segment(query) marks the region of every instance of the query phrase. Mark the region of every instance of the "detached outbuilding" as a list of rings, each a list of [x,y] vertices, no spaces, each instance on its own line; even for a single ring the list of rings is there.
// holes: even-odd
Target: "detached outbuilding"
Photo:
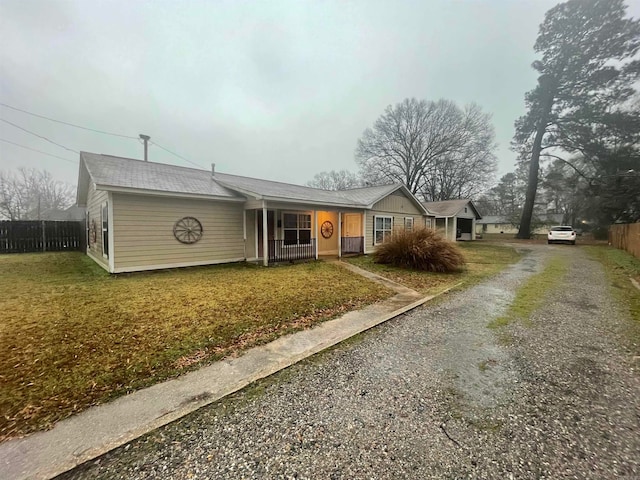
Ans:
[[[463,241],[475,240],[476,222],[482,218],[472,201],[468,199],[457,199],[435,202],[424,202],[423,205],[429,214],[435,218],[435,228],[443,234],[448,239],[452,241],[458,240]]]
[[[85,152],[81,152],[80,157],[77,204],[86,209],[88,237],[87,254],[107,271],[114,273],[255,260],[265,265],[278,262],[314,258],[324,255],[339,256],[344,254],[372,252],[397,229],[411,229],[431,224],[431,218],[421,203],[401,184],[367,187],[342,191],[328,191],[297,185],[220,173],[212,167],[210,171]]]

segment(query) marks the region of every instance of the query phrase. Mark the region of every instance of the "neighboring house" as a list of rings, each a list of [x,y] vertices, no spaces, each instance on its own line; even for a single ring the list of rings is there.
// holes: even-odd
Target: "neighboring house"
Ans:
[[[63,210],[51,208],[43,211],[40,216],[42,220],[59,221],[85,221],[85,208],[74,205]]]
[[[476,234],[481,235],[513,235],[518,234],[519,226],[512,223],[505,216],[486,216],[476,222]],[[563,219],[563,214],[548,214],[536,215],[532,223],[534,227],[532,233],[538,235],[546,234],[552,226],[562,225]]]
[[[51,208],[44,209],[40,212],[37,210],[30,211],[27,216],[28,219],[33,220],[62,221],[84,221],[85,217],[85,209],[76,205],[74,205],[65,209]]]
[[[436,202],[424,202],[423,205],[426,209],[428,213],[435,217],[435,228],[451,241],[462,240],[466,241],[475,239],[476,221],[482,218],[472,201],[468,199],[456,199]]]
[[[81,152],[80,157],[77,203],[87,211],[88,239],[87,254],[108,271],[113,273],[245,261],[259,261],[265,265],[276,262],[330,255],[340,256],[347,253],[370,253],[397,228],[411,229],[431,224],[431,218],[420,202],[401,184],[369,187],[340,191],[330,191],[215,172],[214,167],[209,171],[97,154]]]

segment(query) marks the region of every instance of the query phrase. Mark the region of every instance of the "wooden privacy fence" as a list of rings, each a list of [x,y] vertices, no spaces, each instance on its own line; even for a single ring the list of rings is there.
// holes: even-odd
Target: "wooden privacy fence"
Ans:
[[[609,236],[609,243],[616,248],[625,250],[640,259],[640,223],[635,223],[633,224],[617,224],[609,226],[608,238]]]
[[[84,222],[74,221],[36,221],[0,221],[0,253],[23,253],[30,252],[82,250],[85,243],[85,229]]]

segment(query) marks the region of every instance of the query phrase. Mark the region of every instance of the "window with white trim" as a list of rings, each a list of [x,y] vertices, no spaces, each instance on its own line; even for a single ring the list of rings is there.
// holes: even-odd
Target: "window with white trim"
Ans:
[[[102,242],[103,256],[108,259],[109,255],[109,251],[108,232],[108,202],[103,202],[101,211],[102,235]]]
[[[433,228],[432,221],[432,219],[430,218],[425,218],[425,227],[428,228]]]
[[[405,217],[404,220],[404,227],[405,231],[413,231],[414,222],[414,218],[412,217]]]
[[[282,220],[284,239],[284,245],[307,245],[311,243],[311,214],[283,213],[283,222]]]
[[[392,233],[393,223],[393,217],[389,216],[374,216],[374,246],[382,243],[391,237]]]

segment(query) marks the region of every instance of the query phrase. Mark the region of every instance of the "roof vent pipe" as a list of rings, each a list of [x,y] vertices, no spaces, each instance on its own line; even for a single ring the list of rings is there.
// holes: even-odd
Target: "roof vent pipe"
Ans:
[[[148,160],[148,141],[150,140],[150,136],[142,134],[138,135],[143,142],[144,144],[144,161],[147,162]]]
[[[213,163],[212,162],[211,167],[212,176],[215,176],[215,163]]]

